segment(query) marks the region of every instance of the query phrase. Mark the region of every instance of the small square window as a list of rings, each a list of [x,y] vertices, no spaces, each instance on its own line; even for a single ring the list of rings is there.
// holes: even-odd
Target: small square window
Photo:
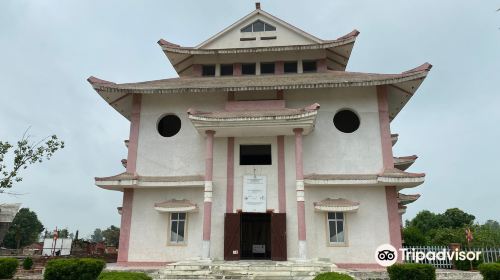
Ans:
[[[316,61],[303,61],[303,71],[304,73],[311,72],[317,72],[317,66]]]
[[[203,65],[202,68],[202,76],[215,76],[215,65]]]
[[[233,75],[233,65],[231,64],[221,64],[221,71],[220,75],[223,76],[229,76]]]
[[[256,64],[254,63],[250,63],[252,64],[242,64],[242,74],[245,75],[255,75],[256,71]]]
[[[297,61],[293,61],[291,62],[284,62],[284,73],[297,73]]]
[[[240,145],[240,165],[272,165],[271,150],[271,145]]]
[[[273,62],[267,63],[267,62],[265,63],[261,63],[260,66],[261,74],[274,74],[275,72],[275,64]]]

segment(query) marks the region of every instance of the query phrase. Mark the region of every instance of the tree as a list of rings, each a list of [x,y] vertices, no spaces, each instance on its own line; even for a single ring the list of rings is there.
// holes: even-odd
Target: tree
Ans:
[[[58,230],[58,238],[68,238],[69,236],[69,232],[67,228],[63,228],[65,229]]]
[[[441,227],[452,228],[461,228],[473,226],[472,225],[475,219],[475,216],[467,213],[457,208],[450,208],[452,209],[448,209],[442,214],[438,214],[438,218],[440,221]]]
[[[111,226],[102,232],[106,245],[119,247],[118,246],[119,244],[120,228],[118,228],[113,225],[111,225]]]
[[[28,130],[17,143],[16,148],[8,142],[0,141],[0,193],[4,192],[4,190],[12,187],[14,183],[22,181],[22,178],[19,173],[21,170],[25,169],[30,165],[43,162],[43,160],[49,160],[57,150],[64,148],[64,142],[59,140],[56,135],[53,135],[36,142],[32,142],[29,135],[27,134]],[[9,168],[4,162],[5,156],[13,149],[12,154],[13,152],[13,162]]]
[[[103,235],[101,229],[97,228],[94,230],[94,234],[91,235],[91,241],[96,242],[102,242],[103,240]]]
[[[21,208],[18,212],[14,218],[8,231],[3,241],[3,245],[8,248],[14,249],[18,249],[24,246],[30,245],[35,242],[38,241],[38,237],[41,232],[43,232],[44,228],[42,224],[39,220],[35,212],[29,210],[29,208]]]
[[[436,214],[431,212],[427,210],[422,210],[424,211],[419,212],[412,220],[407,223],[407,226],[414,227],[420,231],[424,235],[428,234],[431,229],[439,228],[440,226],[440,222],[439,218]]]
[[[407,227],[403,229],[403,233],[404,245],[407,246],[421,246],[425,245],[429,242],[428,241],[425,235],[416,227]]]

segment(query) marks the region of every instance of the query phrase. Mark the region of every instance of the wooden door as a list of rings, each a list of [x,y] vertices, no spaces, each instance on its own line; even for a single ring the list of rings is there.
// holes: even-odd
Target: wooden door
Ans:
[[[286,229],[286,213],[272,213],[271,216],[271,259],[274,261],[287,261],[287,252]]]
[[[225,213],[224,232],[224,260],[240,260],[241,256],[240,243],[240,227],[241,217],[239,213]]]

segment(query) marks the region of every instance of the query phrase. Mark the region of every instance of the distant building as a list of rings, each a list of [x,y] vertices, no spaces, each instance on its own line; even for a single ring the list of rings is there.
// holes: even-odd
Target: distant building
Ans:
[[[12,204],[0,204],[0,244],[2,243],[5,236],[15,216],[19,210],[20,209],[21,203],[14,203]]]
[[[92,77],[88,80],[105,101],[131,122],[125,173],[116,176],[96,178],[96,186],[123,192],[121,231],[118,262],[122,264],[163,263],[196,257],[228,260],[251,259],[268,259],[277,260],[327,258],[339,265],[355,267],[375,267],[374,252],[384,242],[401,248],[401,214],[406,204],[417,198],[398,195],[401,189],[416,187],[424,182],[425,174],[404,172],[417,157],[393,157],[392,147],[398,136],[390,132],[390,123],[415,93],[432,66],[428,64],[397,74],[376,74],[345,71],[353,47],[359,32],[355,31],[333,40],[324,40],[307,33],[260,9],[260,4],[255,10],[227,28],[195,47],[184,47],[160,39],[159,44],[180,77],[136,83],[119,84]]]

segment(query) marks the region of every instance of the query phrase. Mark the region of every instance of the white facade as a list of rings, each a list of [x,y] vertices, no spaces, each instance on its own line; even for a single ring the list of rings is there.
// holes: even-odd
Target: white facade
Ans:
[[[337,264],[372,265],[375,248],[386,243],[401,246],[397,191],[402,188],[415,186],[423,182],[423,175],[403,172],[394,168],[389,123],[409,99],[408,92],[415,92],[429,68],[420,67],[400,74],[388,75],[349,73],[344,71],[357,31],[332,41],[322,41],[258,9],[195,48],[185,48],[160,40],[163,49],[182,78],[138,84],[128,88],[130,84],[119,85],[94,78],[88,79],[97,91],[116,109],[131,120],[131,128],[127,172],[116,176],[96,179],[97,185],[104,188],[124,191],[119,263],[162,263],[194,258],[231,259],[231,253],[242,257],[246,240],[241,240],[239,250],[227,250],[228,214],[241,213],[243,206],[243,177],[247,175],[266,176],[266,216],[286,212],[286,228],[280,229],[286,236],[285,259],[328,259]],[[240,165],[240,145],[270,145],[270,164]],[[360,122],[353,133],[342,132],[334,124],[334,116],[343,109],[353,112]],[[161,136],[158,130],[160,119],[171,114],[180,119],[180,130],[171,137]],[[328,213],[342,213],[343,227],[335,223],[343,242],[330,242]],[[242,28],[257,21],[272,25],[276,30],[259,32],[241,32]],[[186,222],[180,243],[171,243],[172,228]],[[177,203],[189,203],[190,211],[171,222]],[[342,205],[326,205],[323,209],[315,204],[349,202],[358,210],[342,212]],[[245,63],[255,63],[255,72],[238,81]],[[263,62],[274,63],[274,73],[260,77]],[[231,77],[221,77],[222,65],[233,65]],[[297,62],[296,74],[287,74],[286,62]],[[304,74],[307,60],[315,63],[314,73]],[[164,202],[164,212],[155,210],[154,204]],[[280,136],[284,139],[283,154],[280,154]],[[278,104],[268,100],[284,100],[285,108]],[[149,187],[140,187],[140,181],[151,182]],[[231,109],[227,102],[245,109]],[[270,227],[263,224],[261,232],[267,232]],[[248,215],[250,223],[261,223]],[[208,123],[213,129],[203,129]],[[267,238],[268,246],[275,248]],[[204,252],[205,244],[211,249]],[[231,210],[226,203],[234,204]],[[247,236],[240,232],[240,238]]]

